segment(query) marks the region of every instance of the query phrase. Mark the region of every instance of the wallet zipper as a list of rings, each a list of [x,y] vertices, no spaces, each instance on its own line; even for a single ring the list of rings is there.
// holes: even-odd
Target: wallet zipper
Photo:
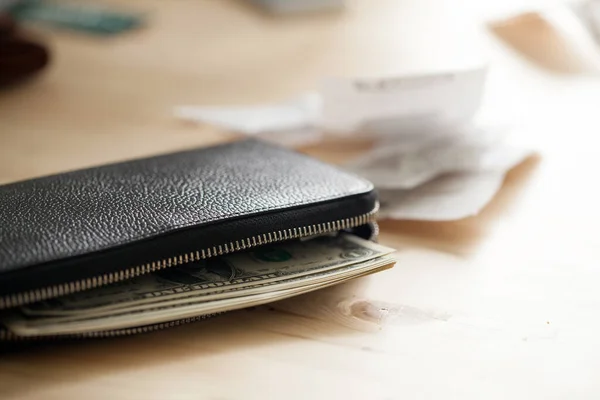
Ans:
[[[364,225],[371,224],[373,233],[372,238],[378,235],[378,227],[374,219],[379,209],[379,202],[375,206],[370,212],[358,216],[328,222],[281,230],[253,236],[243,239],[205,248],[156,261],[93,277],[28,291],[8,295],[0,297],[0,309],[10,308],[104,286],[176,266],[208,259],[214,257],[233,253],[267,244],[317,235],[331,233]]]
[[[285,240],[303,238],[315,235],[330,233],[367,224],[371,225],[371,240],[377,238],[379,231],[379,227],[375,219],[379,207],[379,203],[371,212],[356,217],[280,231],[255,236],[242,240],[161,260],[159,263],[150,263],[128,269],[127,272],[119,272],[103,275],[102,279],[90,278],[73,283],[35,290],[24,294],[17,294],[6,297],[27,296],[22,304],[43,300],[54,296],[32,300],[46,293],[61,293],[65,295],[74,292],[65,292],[69,288],[94,288],[167,268],[255,247],[265,244],[273,243]],[[20,336],[3,327],[0,327],[0,342],[13,342],[37,340],[100,338],[107,338],[133,335],[147,333],[175,327],[215,317],[224,313],[214,313],[137,327],[84,333],[69,335],[31,336]],[[88,281],[103,283],[88,287]],[[1,298],[0,303],[5,302],[7,298]],[[21,305],[10,303],[11,307]]]

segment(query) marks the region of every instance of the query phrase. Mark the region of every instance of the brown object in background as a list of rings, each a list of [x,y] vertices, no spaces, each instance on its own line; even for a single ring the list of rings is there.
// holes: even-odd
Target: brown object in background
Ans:
[[[0,13],[0,38],[4,37],[3,36],[11,34],[15,29],[15,24],[14,22],[8,15]]]
[[[17,29],[16,25],[12,19],[5,15],[0,15],[0,84],[2,86],[15,83],[34,75],[41,70],[48,64],[49,56],[47,49],[42,45],[34,42],[28,39]]]
[[[489,28],[503,40],[533,62],[551,70],[564,73],[577,73],[597,71],[597,67],[577,49],[576,43],[570,43],[560,31],[541,15],[537,13],[531,12],[519,15],[503,21],[491,23]]]

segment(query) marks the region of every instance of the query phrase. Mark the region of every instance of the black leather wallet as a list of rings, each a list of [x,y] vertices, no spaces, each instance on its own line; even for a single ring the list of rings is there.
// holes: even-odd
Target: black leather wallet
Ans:
[[[376,234],[375,215],[377,208],[377,196],[371,183],[300,153],[255,140],[246,141],[140,159],[70,172],[0,186],[0,310],[114,283],[163,269],[271,243],[329,232],[350,231],[365,238],[371,238]]]

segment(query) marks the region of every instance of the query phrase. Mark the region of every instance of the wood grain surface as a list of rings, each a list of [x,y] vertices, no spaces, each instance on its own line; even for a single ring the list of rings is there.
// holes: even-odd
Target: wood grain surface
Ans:
[[[172,106],[186,104],[232,104],[281,99],[315,87],[320,77],[331,75],[374,75],[454,68],[487,59],[491,67],[483,107],[516,127],[524,140],[535,148],[537,154],[510,172],[501,191],[479,216],[451,222],[381,221],[381,242],[396,248],[397,267],[366,278],[260,308],[235,312],[212,320],[140,336],[71,343],[46,344],[0,354],[0,398],[5,399],[423,399],[530,399],[597,398],[600,392],[600,290],[599,191],[595,189],[600,163],[597,145],[600,84],[595,75],[558,75],[534,65],[487,30],[474,12],[464,12],[463,2],[376,0],[352,0],[345,11],[284,18],[270,17],[240,0],[165,1],[114,1],[115,5],[148,11],[149,23],[144,29],[114,38],[96,38],[33,27],[52,48],[52,63],[43,76],[0,93],[0,184],[109,162],[233,140],[235,136],[212,128],[186,124],[172,118]],[[340,162],[363,151],[369,143],[332,143],[300,149],[327,161]]]

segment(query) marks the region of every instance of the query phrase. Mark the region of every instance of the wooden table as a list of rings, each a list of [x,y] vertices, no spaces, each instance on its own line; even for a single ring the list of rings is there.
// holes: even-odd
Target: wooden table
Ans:
[[[376,275],[255,310],[235,312],[213,320],[141,336],[38,347],[31,350],[0,355],[0,397],[4,399],[168,399],[303,399],[312,398],[399,399],[404,398],[511,399],[597,398],[600,391],[600,290],[599,191],[594,189],[600,164],[596,142],[600,85],[594,76],[553,75],[533,66],[481,28],[475,15],[452,3],[432,1],[354,0],[345,12],[278,19],[264,15],[239,0],[139,1],[121,3],[151,12],[150,25],[142,31],[107,40],[43,30],[55,55],[50,69],[38,79],[0,94],[0,183],[104,163],[230,140],[232,136],[211,128],[186,125],[172,118],[174,104],[236,104],[280,99],[314,87],[320,77],[328,75],[396,73],[451,68],[489,57],[492,67],[483,108],[496,110],[522,131],[522,137],[535,146],[539,154],[510,172],[500,193],[479,216],[454,222],[382,221],[381,243],[398,248],[396,268]],[[334,163],[361,151],[362,146],[337,144],[302,149]]]

